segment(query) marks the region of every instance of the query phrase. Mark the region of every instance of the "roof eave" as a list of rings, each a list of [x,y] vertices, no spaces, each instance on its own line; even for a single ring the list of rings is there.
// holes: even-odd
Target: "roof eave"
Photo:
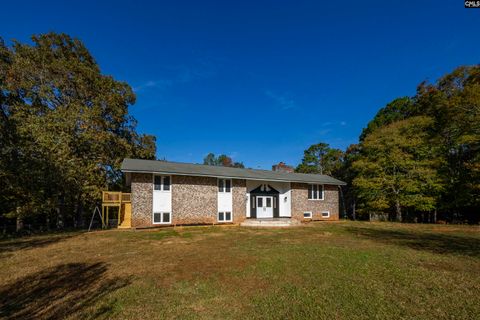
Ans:
[[[257,178],[245,177],[230,175],[214,175],[210,174],[190,173],[183,173],[166,171],[156,170],[157,171],[149,170],[141,170],[127,169],[121,168],[121,171],[125,173],[129,172],[130,173],[153,173],[173,175],[192,176],[208,177],[219,178],[242,179],[246,180],[263,181],[289,182],[302,183],[311,183],[331,185],[346,185],[346,183],[342,181],[335,179],[337,181],[325,182],[310,180],[309,181],[293,179],[284,179],[262,178]]]

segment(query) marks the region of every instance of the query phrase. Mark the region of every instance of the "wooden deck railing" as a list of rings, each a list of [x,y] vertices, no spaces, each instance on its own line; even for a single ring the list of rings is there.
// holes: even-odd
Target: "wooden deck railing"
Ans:
[[[127,193],[108,191],[103,191],[102,194],[102,202],[108,204],[116,204],[127,203],[131,202],[131,193]]]

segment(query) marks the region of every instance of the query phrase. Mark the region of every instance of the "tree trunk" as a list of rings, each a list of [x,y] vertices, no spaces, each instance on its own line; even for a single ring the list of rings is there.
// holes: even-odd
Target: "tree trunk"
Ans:
[[[60,198],[60,203],[58,207],[57,208],[57,221],[56,225],[57,229],[62,229],[64,226],[64,197],[63,194]]]
[[[435,208],[433,215],[433,223],[435,224],[437,221],[437,211]]]
[[[396,215],[396,221],[398,222],[402,222],[402,213],[400,204],[398,200],[397,199],[395,203]]]
[[[81,196],[80,194],[77,198],[75,206],[74,224],[74,228],[83,227],[83,207],[81,201]]]
[[[16,232],[20,232],[24,227],[23,219],[21,217],[17,217],[16,220]]]
[[[356,203],[354,199],[352,207],[352,217],[355,222],[356,219]]]
[[[50,232],[50,213],[48,212],[47,211],[45,223],[47,233],[49,230]]]

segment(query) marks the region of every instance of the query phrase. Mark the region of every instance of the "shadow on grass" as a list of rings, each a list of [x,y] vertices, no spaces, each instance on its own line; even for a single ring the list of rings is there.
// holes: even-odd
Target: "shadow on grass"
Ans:
[[[476,238],[459,236],[437,233],[438,234],[428,233],[412,232],[374,228],[350,227],[346,229],[348,231],[366,238],[379,241],[383,243],[404,246],[417,250],[429,251],[438,254],[451,254],[462,255],[480,258],[480,239]]]
[[[27,276],[7,285],[0,287],[0,318],[17,319],[51,319],[64,318],[72,314],[81,313],[96,303],[100,302],[101,298],[129,284],[128,279],[108,278],[106,265],[102,263],[71,263],[61,265]],[[104,305],[95,312],[95,317],[105,316],[112,312],[113,306]]]
[[[39,236],[27,237],[23,237],[10,239],[0,240],[0,257],[5,256],[12,252],[19,251],[17,250],[31,249],[44,247],[73,237],[79,234],[59,234],[57,235]]]

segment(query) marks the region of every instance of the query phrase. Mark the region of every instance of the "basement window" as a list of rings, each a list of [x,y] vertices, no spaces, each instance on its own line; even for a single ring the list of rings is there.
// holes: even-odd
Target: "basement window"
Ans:
[[[322,211],[321,215],[323,219],[324,218],[330,218],[330,212],[328,211]]]
[[[171,213],[169,212],[156,212],[154,213],[153,214],[153,224],[170,224],[171,222]]]
[[[231,212],[218,212],[218,222],[232,222],[232,216]]]
[[[308,199],[311,200],[324,200],[324,185],[314,184],[309,184],[308,189]]]
[[[304,212],[303,215],[304,219],[311,219],[312,217],[312,212]]]
[[[221,193],[230,193],[231,191],[231,180],[229,179],[218,179],[218,191]]]

